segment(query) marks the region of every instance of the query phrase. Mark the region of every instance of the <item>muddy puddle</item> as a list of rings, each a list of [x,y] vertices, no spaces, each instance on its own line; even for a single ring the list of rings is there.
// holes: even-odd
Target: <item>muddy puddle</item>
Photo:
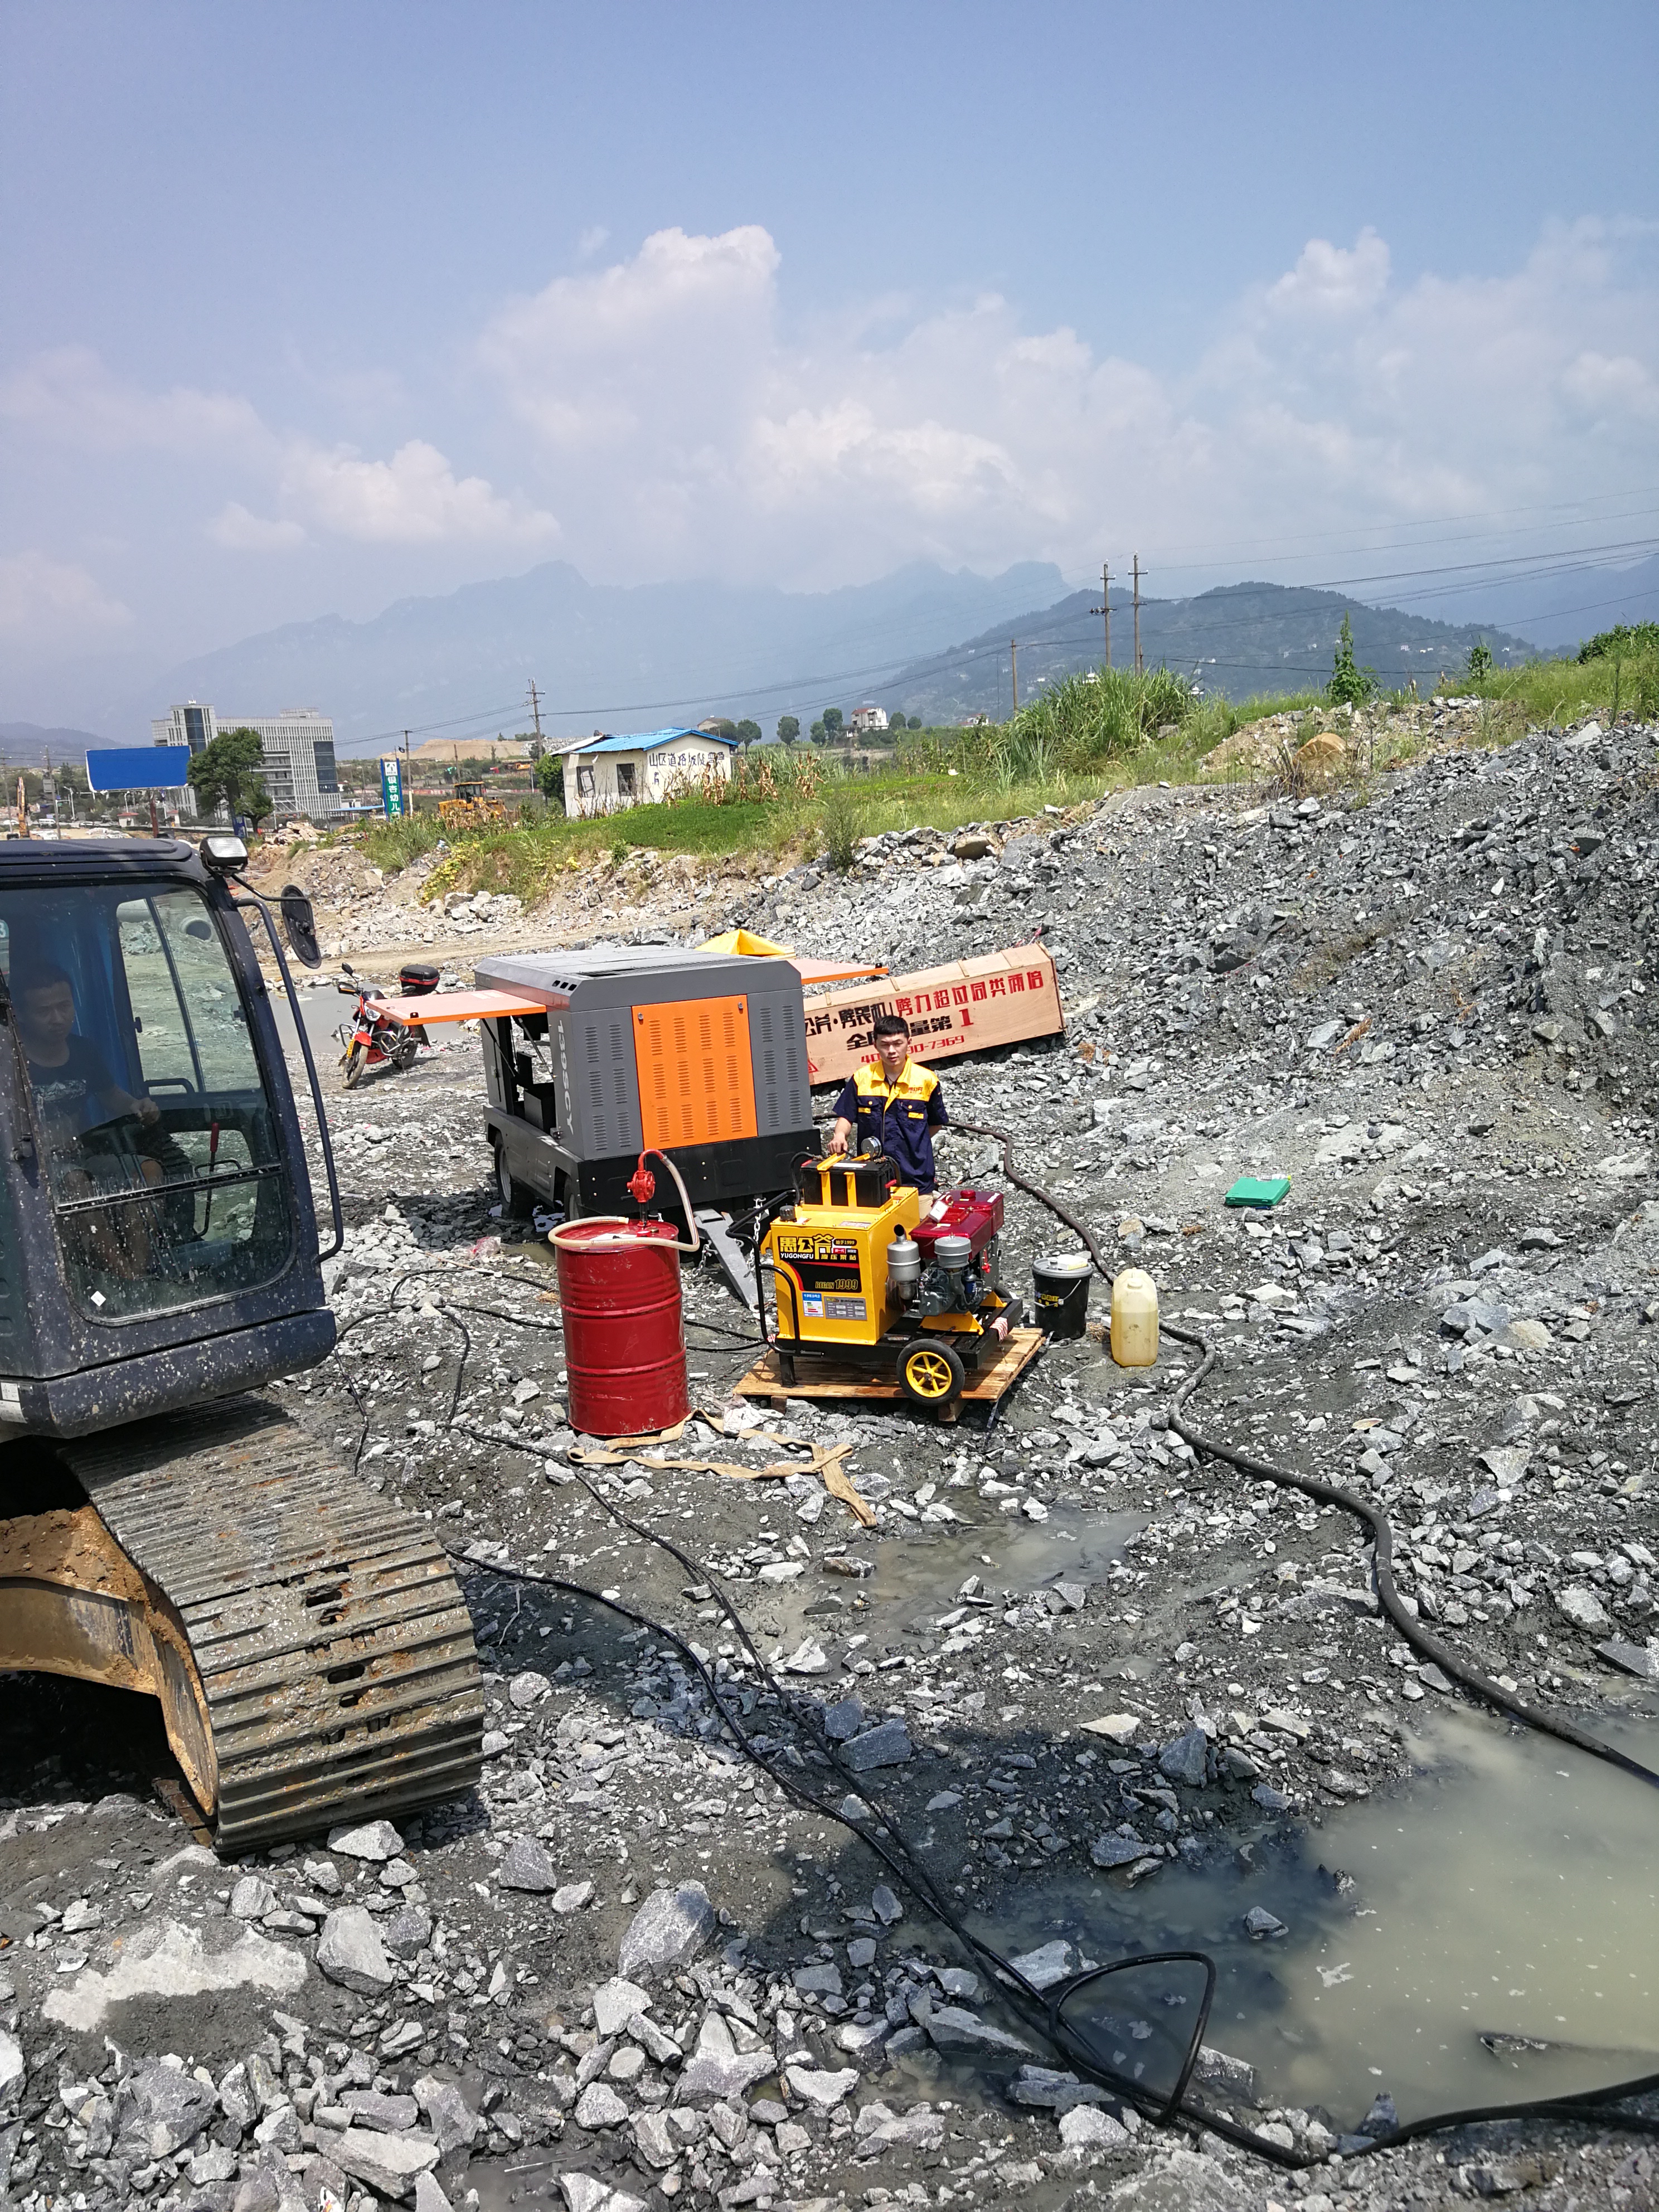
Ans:
[[[854,1579],[830,1571],[803,1577],[768,1608],[785,1622],[786,1634],[865,1630],[878,1643],[911,1630],[924,1630],[968,1602],[964,1585],[978,1601],[1026,1598],[1061,1583],[1080,1586],[1094,1603],[1130,1539],[1146,1525],[1145,1516],[1056,1504],[1041,1523],[993,1513],[981,1501],[965,1504],[951,1500],[956,1511],[979,1516],[957,1522],[913,1525],[852,1547],[856,1558],[872,1564],[873,1572]]]
[[[1339,2131],[1356,2129],[1380,2091],[1391,2094],[1401,2123],[1437,2112],[1574,2094],[1659,2069],[1659,1791],[1567,1747],[1470,1714],[1445,1712],[1411,1746],[1418,1771],[1403,1789],[1267,1837],[1202,1869],[1176,1865],[1134,1891],[1105,1877],[1026,1887],[977,1929],[1006,1953],[1068,1938],[1091,1962],[1167,1948],[1207,1951],[1218,1971],[1206,2042],[1254,2067],[1260,2106],[1317,2111]],[[1167,1971],[1099,1989],[1102,2049],[1138,1998],[1146,2048],[1126,2047],[1145,2081],[1167,2080],[1172,2039],[1198,1989],[1192,1972]],[[1610,1739],[1650,1763],[1659,1760],[1659,1711]],[[1248,1933],[1245,1917],[1259,1910],[1284,1932]]]

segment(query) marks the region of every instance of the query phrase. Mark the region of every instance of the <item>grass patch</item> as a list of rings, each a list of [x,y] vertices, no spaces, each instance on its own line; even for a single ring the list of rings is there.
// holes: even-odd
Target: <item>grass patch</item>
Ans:
[[[435,814],[413,814],[392,820],[372,823],[359,833],[362,850],[374,864],[387,873],[396,872],[434,849],[445,835]]]
[[[1534,724],[1561,726],[1595,714],[1610,720],[1626,708],[1633,709],[1644,721],[1659,716],[1659,652],[1637,649],[1626,653],[1610,649],[1583,663],[1576,659],[1539,660],[1513,670],[1492,670],[1482,678],[1464,679],[1459,687],[1466,696],[1478,696],[1509,711],[1508,720],[1522,727]]]
[[[1139,677],[1119,669],[1067,680],[1006,725],[906,732],[889,762],[866,774],[849,772],[818,749],[769,747],[738,759],[730,780],[708,780],[663,802],[585,822],[550,814],[535,823],[459,834],[426,883],[428,899],[454,889],[510,891],[532,905],[544,899],[559,877],[607,860],[617,866],[635,849],[708,858],[827,854],[837,868],[851,866],[860,839],[887,830],[927,826],[947,832],[970,822],[1016,820],[1040,813],[1045,805],[1077,806],[1133,784],[1188,781],[1206,752],[1248,720],[1311,702],[1312,696],[1235,702],[1194,700],[1185,685],[1160,669]],[[443,834],[435,817],[416,816],[359,832],[365,852],[388,873],[434,849]]]
[[[846,874],[853,865],[859,840],[864,834],[862,809],[848,778],[837,779],[826,792],[819,811],[817,827],[827,858],[836,871]]]

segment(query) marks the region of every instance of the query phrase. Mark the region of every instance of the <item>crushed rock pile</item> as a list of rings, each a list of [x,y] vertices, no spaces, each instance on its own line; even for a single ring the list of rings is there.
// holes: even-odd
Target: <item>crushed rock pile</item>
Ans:
[[[1185,1355],[1120,1371],[1093,1334],[1051,1346],[992,1431],[796,1401],[773,1413],[730,1395],[755,1352],[713,1272],[687,1278],[693,1389],[751,1481],[675,1468],[647,1452],[595,1469],[570,1425],[560,1313],[544,1243],[493,1215],[476,1063],[457,1052],[331,1098],[349,1219],[330,1292],[349,1334],[337,1358],[270,1394],[463,1551],[489,1705],[484,1783],[465,1801],[221,1865],[153,1796],[166,1756],[87,1685],[14,1677],[0,1717],[0,2189],[21,2206],[296,2212],[299,2206],[562,2202],[569,2212],[969,2203],[1016,2193],[1133,2209],[1377,2212],[1526,2190],[1525,2201],[1643,2203],[1653,2168],[1641,2139],[1529,2122],[1346,2162],[1400,2081],[1316,2110],[1229,2050],[1231,2014],[1217,2015],[1198,2078],[1226,2110],[1324,2162],[1278,2182],[1212,2137],[1182,2144],[1076,2078],[862,1845],[779,1785],[804,1780],[826,1808],[880,1807],[1039,1984],[1112,1952],[1115,1931],[1189,1876],[1234,1884],[1238,1923],[1204,1939],[1259,1959],[1294,1942],[1267,1881],[1300,1838],[1323,1865],[1346,1817],[1410,1790],[1441,1720],[1479,1714],[1380,1620],[1367,1553],[1345,1517],[1195,1458],[1169,1425]],[[1222,1352],[1199,1423],[1381,1502],[1395,1524],[1401,1589],[1479,1667],[1592,1724],[1652,1731],[1659,1622],[1654,1492],[1659,1239],[1649,1056],[1659,733],[1622,722],[1431,758],[1353,807],[1187,792],[1135,793],[1085,817],[873,840],[848,880],[819,868],[748,887],[733,917],[769,935],[915,966],[1044,931],[1065,978],[1068,1036],[941,1071],[952,1114],[1011,1128],[1021,1158]],[[532,1593],[493,1572],[506,1561],[617,1592],[701,1652],[774,1771],[739,1758],[697,1673],[674,1650],[568,1593]],[[672,1534],[731,1594],[775,1677],[758,1678],[702,1582],[617,1525],[602,1501]],[[1004,1267],[1015,1287],[1065,1234],[1012,1193]],[[863,1528],[811,1472],[814,1449],[839,1444],[875,1522]],[[1289,1174],[1282,1206],[1242,1218],[1218,1201],[1240,1172]],[[1360,1864],[1326,1907],[1359,1945],[1372,1907]],[[950,1177],[992,1176],[995,1153],[958,1133],[941,1157]],[[1525,1838],[1490,1838],[1492,1880]]]

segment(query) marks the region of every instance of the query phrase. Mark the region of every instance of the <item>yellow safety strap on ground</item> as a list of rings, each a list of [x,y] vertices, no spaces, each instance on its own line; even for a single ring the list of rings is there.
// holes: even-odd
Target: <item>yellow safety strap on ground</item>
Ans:
[[[804,1466],[799,1459],[772,1462],[761,1466],[665,1454],[654,1447],[680,1440],[691,1419],[701,1419],[718,1434],[725,1432],[719,1419],[700,1410],[672,1427],[648,1436],[616,1440],[610,1448],[574,1446],[567,1455],[577,1464],[587,1467],[618,1466],[634,1459],[648,1467],[714,1474],[744,1481],[785,1478],[799,1474],[818,1474],[829,1493],[847,1505],[864,1527],[875,1525],[875,1510],[859,1493],[843,1463],[854,1448],[850,1443],[830,1447],[806,1444],[811,1459]],[[770,1431],[752,1431],[759,1440],[784,1450],[800,1450],[803,1447]]]

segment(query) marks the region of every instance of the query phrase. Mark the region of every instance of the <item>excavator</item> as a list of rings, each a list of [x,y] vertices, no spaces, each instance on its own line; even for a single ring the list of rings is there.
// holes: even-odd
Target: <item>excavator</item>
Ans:
[[[220,1850],[228,1853],[419,1806],[467,1790],[480,1773],[483,1706],[471,1623],[448,1558],[427,1522],[379,1494],[258,1390],[325,1359],[336,1341],[320,1266],[343,1242],[343,1219],[320,1089],[283,944],[308,968],[319,960],[308,902],[291,886],[274,908],[247,883],[241,840],[212,834],[198,846],[163,838],[0,842],[0,1668],[73,1676],[158,1699],[170,1748]],[[334,1241],[321,1244],[307,1152],[258,945],[265,946],[294,1015],[322,1146]]]
[[[441,823],[446,829],[461,830],[504,825],[508,818],[506,807],[483,781],[456,782],[451,795],[441,800],[438,810]]]

